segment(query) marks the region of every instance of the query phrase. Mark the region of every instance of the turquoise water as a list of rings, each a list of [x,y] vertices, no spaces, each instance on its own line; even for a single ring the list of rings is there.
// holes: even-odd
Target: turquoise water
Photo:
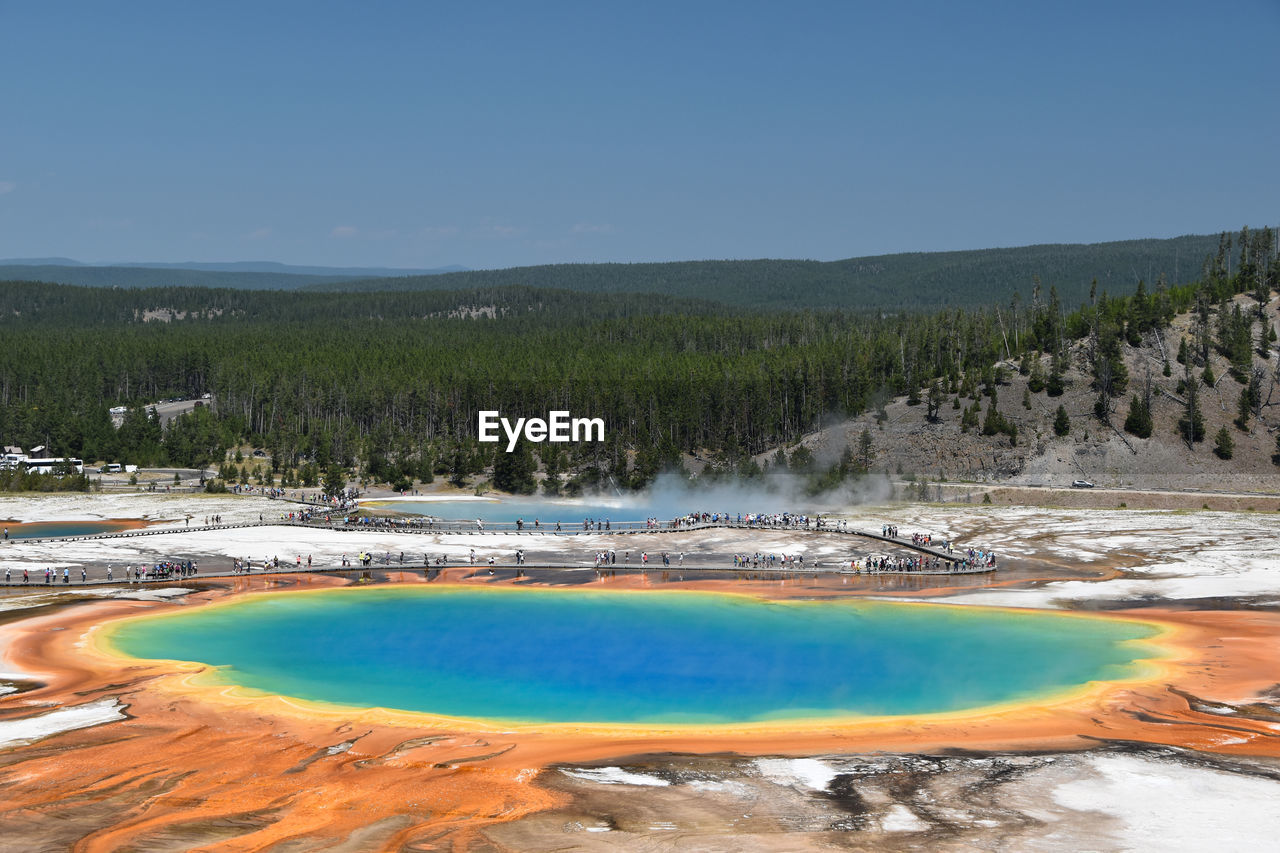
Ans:
[[[852,601],[781,603],[714,593],[417,587],[356,589],[262,595],[171,616],[120,622],[110,644],[134,657],[187,659],[223,667],[222,679],[265,692],[360,707],[384,707],[467,718],[529,722],[728,723],[776,719],[953,711],[1040,696],[1096,680],[1135,675],[1134,659],[1152,654],[1149,646],[1129,641],[1150,637],[1156,630],[1140,623],[968,608]]]
[[[479,518],[487,522],[514,522],[520,518],[532,525],[535,518],[552,528],[557,521],[567,524],[580,524],[584,518],[617,521],[641,521],[650,517],[657,517],[650,507],[607,505],[596,503],[558,503],[518,500],[484,501],[400,501],[392,499],[376,502],[376,508],[411,515],[428,515],[443,519],[472,521]]]
[[[118,520],[112,521],[68,520],[61,521],[18,523],[17,522],[1,525],[8,528],[10,539],[44,538],[82,536],[122,531],[121,530],[144,527],[141,521]]]
[[[536,518],[546,526],[553,527],[556,522],[578,525],[586,518],[602,522],[607,519],[614,523],[625,522],[642,522],[650,517],[666,521],[696,511],[728,511],[727,507],[710,505],[686,498],[654,498],[647,499],[634,498],[616,503],[604,503],[598,500],[563,502],[517,498],[477,501],[418,501],[389,499],[370,502],[378,509],[411,515],[426,515],[448,520],[499,522],[510,523],[522,518],[530,526]],[[772,512],[795,511],[795,505],[787,506],[784,498],[765,496],[745,509],[736,504],[732,512]]]

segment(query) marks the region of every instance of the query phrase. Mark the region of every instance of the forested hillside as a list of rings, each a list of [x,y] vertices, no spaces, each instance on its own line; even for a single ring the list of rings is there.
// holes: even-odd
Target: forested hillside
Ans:
[[[659,298],[646,294],[587,294],[520,287],[498,287],[461,291],[376,292],[360,293],[310,293],[174,287],[138,289],[90,288],[17,281],[3,283],[5,312],[0,315],[0,328],[42,326],[60,327],[115,326],[146,322],[193,321],[229,326],[267,322],[321,323],[331,320],[341,322],[361,319],[387,322],[428,319],[517,317],[535,313],[549,315],[546,321],[566,326],[595,319],[674,313],[713,315],[745,313],[720,304],[696,299]]]
[[[291,481],[335,465],[382,482],[447,474],[459,484],[507,456],[475,441],[478,409],[495,409],[510,417],[544,416],[552,408],[606,421],[605,444],[539,445],[537,461],[526,446],[517,454],[526,470],[536,464],[570,488],[589,486],[603,478],[638,488],[689,452],[712,458],[719,469],[750,472],[749,457],[793,442],[824,423],[876,409],[898,394],[930,409],[1000,383],[995,364],[1017,359],[1027,366],[1037,393],[1061,393],[1072,348],[1084,340],[1098,421],[1111,423],[1117,402],[1134,391],[1120,353],[1165,328],[1177,312],[1193,311],[1197,320],[1178,369],[1192,370],[1214,348],[1224,353],[1246,388],[1264,380],[1253,376],[1252,352],[1271,353],[1272,325],[1230,301],[1238,293],[1254,293],[1264,306],[1280,272],[1273,233],[1266,230],[1220,241],[1201,282],[1171,288],[1160,282],[1124,296],[1097,289],[1079,311],[1069,311],[1055,285],[1038,288],[1020,306],[923,312],[749,311],[694,300],[639,294],[597,294],[509,286],[445,292],[354,293],[264,292],[191,288],[91,289],[20,282],[0,283],[0,441],[26,447],[43,443],[54,453],[143,464],[218,465],[226,449],[246,443],[269,450],[275,474]],[[211,393],[212,405],[175,420],[166,431],[144,408],[155,399]],[[1016,429],[993,407],[966,409],[964,421],[997,440],[1018,441]],[[116,404],[132,407],[120,430],[113,427],[107,410]],[[1187,444],[1197,443],[1192,410]]]
[[[794,309],[823,308],[888,311],[1008,305],[1015,293],[1029,299],[1035,278],[1055,285],[1064,304],[1074,308],[1086,300],[1093,283],[1113,293],[1130,293],[1140,279],[1153,282],[1162,277],[1171,284],[1199,279],[1204,259],[1216,251],[1220,237],[1215,235],[1086,244],[1055,244],[969,251],[913,253],[873,256],[830,262],[795,260],[706,261],[624,264],[572,264],[512,268],[315,285],[318,290],[459,289],[515,285],[603,293],[651,293],[708,299],[745,307]]]
[[[199,288],[357,292],[437,290],[452,291],[514,287],[568,290],[587,293],[646,293],[714,301],[737,307],[797,309],[842,308],[861,311],[929,311],[952,307],[974,308],[1009,304],[1014,298],[1029,299],[1036,278],[1056,286],[1065,305],[1080,306],[1095,280],[1100,288],[1115,293],[1129,293],[1140,279],[1153,282],[1162,277],[1171,284],[1199,279],[1204,258],[1216,251],[1220,237],[1194,235],[1162,240],[1152,239],[1090,244],[1058,244],[953,252],[927,252],[872,256],[829,262],[795,260],[702,261],[628,264],[570,264],[469,271],[430,270],[421,275],[361,277],[368,271],[353,267],[346,270],[251,263],[100,266],[48,263],[0,264],[0,280],[24,280],[94,287],[143,288]]]
[[[715,312],[665,299],[516,290],[449,294],[414,294],[409,301],[434,301],[420,316],[381,315],[359,295],[299,295],[294,319],[278,314],[279,294],[218,294],[217,307],[195,308],[203,290],[168,294],[191,313],[153,322],[141,319],[163,302],[147,291],[63,292],[64,306],[29,307],[32,285],[5,285],[3,298],[22,307],[1,326],[7,343],[0,355],[0,432],[13,444],[41,443],[82,456],[177,460],[165,452],[158,431],[118,452],[106,407],[211,391],[216,396],[216,432],[205,441],[223,447],[243,437],[287,461],[304,457],[353,465],[381,455],[430,467],[464,449],[467,469],[486,466],[474,441],[477,409],[498,409],[511,416],[543,415],[550,407],[605,419],[608,444],[577,447],[565,464],[623,470],[630,450],[639,453],[641,481],[686,449],[705,448],[737,456],[799,436],[825,413],[859,412],[875,394],[907,387],[937,361],[948,371],[991,362],[999,335],[993,316],[960,312],[885,320],[837,312],[769,314]],[[263,300],[268,306],[216,313],[232,297]],[[129,422],[120,441],[135,439]],[[220,458],[211,445],[204,460]]]

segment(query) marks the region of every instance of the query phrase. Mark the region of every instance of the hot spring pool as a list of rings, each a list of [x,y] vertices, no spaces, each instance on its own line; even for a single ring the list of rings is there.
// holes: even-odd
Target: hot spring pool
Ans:
[[[718,506],[698,506],[686,499],[678,500],[671,498],[622,501],[614,503],[584,500],[553,500],[529,498],[515,498],[472,500],[422,500],[387,498],[360,502],[363,507],[408,515],[430,516],[453,521],[472,521],[478,518],[487,523],[514,523],[519,518],[531,526],[536,518],[546,527],[552,527],[558,522],[568,525],[579,525],[586,517],[603,523],[607,519],[613,523],[641,522],[649,518],[658,518],[664,521],[687,514],[696,508],[712,511],[725,510]],[[751,511],[769,512],[795,510],[795,506],[785,507],[781,498],[767,497],[751,505]]]
[[[472,719],[529,723],[724,724],[776,720],[949,712],[1049,696],[1095,681],[1134,677],[1157,651],[1147,642],[1159,628],[1133,621],[980,608],[856,600],[775,602],[742,595],[680,591],[654,592],[445,587],[365,588],[253,595],[206,607],[126,620],[108,625],[106,643],[121,653],[139,658],[181,659],[214,665],[220,681],[274,694],[355,707],[382,707]]]
[[[141,529],[147,525],[142,519],[111,519],[109,520],[64,520],[20,523],[15,521],[4,523],[0,525],[8,529],[10,539],[21,539],[88,536],[106,533],[114,533],[132,529]]]

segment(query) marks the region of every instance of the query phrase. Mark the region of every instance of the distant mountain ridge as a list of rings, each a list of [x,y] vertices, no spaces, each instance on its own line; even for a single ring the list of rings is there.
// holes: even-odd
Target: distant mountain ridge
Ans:
[[[87,266],[82,262],[74,259],[62,257],[48,257],[44,258],[16,258],[0,259],[0,266]]]
[[[0,262],[0,281],[30,281],[53,284],[64,284],[88,287],[150,288],[165,287],[192,287],[258,290],[295,290],[314,285],[350,281],[351,276],[328,276],[279,273],[210,271],[206,270],[138,267],[7,264]]]
[[[242,262],[191,262],[173,263],[149,262],[112,264],[103,266],[143,268],[157,268],[228,272],[246,272],[357,278],[397,277],[415,275],[433,275],[442,273],[468,271],[466,267],[454,265],[437,268],[339,267],[293,265],[269,261],[246,261]]]
[[[336,267],[288,264],[270,261],[209,262],[86,262],[64,257],[42,258],[0,258],[0,267],[17,266],[60,266],[195,270],[221,272],[247,272],[336,277],[364,278],[438,274],[442,273],[468,271],[467,267],[456,265],[434,268],[348,267]]]
[[[0,280],[37,281],[97,287],[206,287],[263,290],[329,290],[352,291],[479,290],[514,286],[596,293],[648,294],[696,299],[747,309],[841,309],[889,312],[1007,305],[1015,295],[1030,300],[1036,277],[1041,283],[1043,299],[1054,286],[1064,306],[1072,309],[1087,300],[1095,279],[1099,290],[1116,295],[1132,293],[1139,279],[1153,286],[1162,275],[1171,284],[1198,279],[1205,258],[1218,250],[1219,234],[1081,244],[1045,244],[1008,248],[874,255],[827,262],[783,259],[686,261],[680,262],[563,264],[476,271],[453,267],[422,271],[372,267],[330,267],[291,265],[265,261],[160,263],[146,262],[133,265],[89,265],[63,258],[0,260]]]
[[[1112,294],[1131,293],[1140,279],[1152,284],[1163,274],[1171,284],[1197,279],[1206,256],[1217,251],[1219,235],[1190,235],[1165,239],[1143,239],[1091,244],[1043,244],[1023,247],[868,256],[828,262],[797,260],[718,260],[654,263],[565,264],[447,273],[430,277],[418,276],[312,285],[317,290],[452,290],[508,286],[563,289],[595,293],[647,293],[705,299],[745,308],[812,309],[829,308],[888,311],[1007,305],[1015,292],[1029,299],[1035,276],[1041,281],[1045,299],[1052,285],[1068,308],[1087,300],[1093,281]]]
[[[374,267],[331,267],[291,265],[270,261],[212,262],[88,264],[70,258],[17,258],[0,260],[0,280],[21,280],[95,287],[163,287],[182,286],[266,290],[293,290],[320,284],[408,275],[425,276],[449,272],[465,271],[465,267],[453,266],[436,269],[401,269]]]

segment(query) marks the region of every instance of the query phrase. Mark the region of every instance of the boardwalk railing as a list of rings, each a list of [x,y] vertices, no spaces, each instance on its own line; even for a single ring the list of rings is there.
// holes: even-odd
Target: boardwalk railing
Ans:
[[[493,535],[539,537],[579,536],[583,535],[622,536],[642,534],[669,534],[721,528],[765,532],[797,532],[866,538],[918,552],[934,559],[937,567],[858,569],[859,574],[982,574],[994,572],[995,566],[969,563],[965,556],[900,537],[812,522],[806,525],[728,520],[686,523],[633,521],[610,522],[607,528],[582,523],[530,526],[511,522],[481,523],[459,521],[379,519],[377,523],[349,523],[338,517],[305,519],[280,519],[209,525],[153,527],[133,530],[74,536],[19,539],[10,542],[64,542],[118,539],[188,532],[216,531],[283,526],[387,534],[443,534],[485,536]],[[737,567],[686,569],[712,571],[825,572],[837,571],[852,573],[855,569],[840,566],[809,569],[782,567]],[[657,563],[636,569],[654,570],[668,568]],[[350,570],[356,566],[337,569]]]

